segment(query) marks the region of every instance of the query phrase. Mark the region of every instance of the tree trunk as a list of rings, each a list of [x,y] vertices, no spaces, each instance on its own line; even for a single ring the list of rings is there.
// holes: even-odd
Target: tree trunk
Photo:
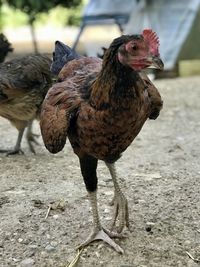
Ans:
[[[34,24],[34,20],[32,19],[29,20],[29,21],[31,33],[33,46],[34,50],[34,53],[37,54],[39,53],[38,48],[36,37]]]
[[[1,32],[3,27],[2,16],[2,9],[0,5],[0,30]],[[0,4],[1,6],[1,2]]]

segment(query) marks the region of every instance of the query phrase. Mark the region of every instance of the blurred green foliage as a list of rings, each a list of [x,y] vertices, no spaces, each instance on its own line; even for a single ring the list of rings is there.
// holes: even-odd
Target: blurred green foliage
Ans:
[[[42,24],[48,24],[44,21],[50,22],[51,20],[50,16],[52,15],[51,11],[54,9],[58,11],[57,16],[56,14],[57,21],[61,21],[60,18],[62,18],[62,22],[65,25],[69,24],[72,25],[79,22],[80,17],[80,13],[82,6],[82,0],[0,0],[0,26],[2,30],[4,26],[9,26],[10,22],[17,26],[21,26],[27,24],[29,24],[31,32],[34,50],[35,54],[39,52],[37,42],[35,27],[37,26],[36,22],[42,21]],[[10,12],[9,16],[5,14]],[[75,14],[79,14],[78,16]]]
[[[30,23],[35,20],[37,15],[41,13],[47,12],[53,8],[54,8],[59,5],[65,7],[65,8],[69,8],[78,6],[81,2],[81,0],[47,0],[43,1],[39,0],[4,0],[9,6],[14,8],[20,10],[25,13],[29,16],[29,21]]]
[[[36,26],[47,24],[53,24],[57,26],[74,25],[79,25],[80,22],[81,12],[85,1],[79,0],[52,0],[46,1],[48,0],[43,1],[39,0],[0,0],[0,30],[4,27],[17,27],[29,24],[35,22]]]

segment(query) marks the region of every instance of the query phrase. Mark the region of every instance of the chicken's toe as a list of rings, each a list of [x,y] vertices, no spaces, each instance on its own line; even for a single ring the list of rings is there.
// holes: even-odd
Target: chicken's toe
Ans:
[[[24,152],[20,149],[22,148],[15,148],[11,149],[0,149],[0,153],[6,153],[6,156],[20,154],[24,154]]]
[[[20,154],[24,154],[24,153],[21,149],[17,150],[14,149],[14,150],[9,151],[7,154],[7,156],[12,155]]]
[[[115,250],[119,253],[123,254],[124,252],[124,250],[116,243],[111,239],[114,238],[118,238],[125,237],[121,235],[121,234],[110,231],[102,228],[103,229],[97,230],[99,229],[94,229],[93,231],[85,241],[76,248],[79,249],[80,249],[86,246],[90,243],[97,240],[101,240],[108,244],[109,245]]]

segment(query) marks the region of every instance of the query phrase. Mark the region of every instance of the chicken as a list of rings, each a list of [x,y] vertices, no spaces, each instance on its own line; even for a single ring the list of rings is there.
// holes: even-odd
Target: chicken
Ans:
[[[5,60],[5,56],[6,57],[8,53],[13,51],[13,49],[7,39],[4,35],[5,34],[0,33],[0,63],[1,63]]]
[[[51,59],[44,55],[29,55],[22,57],[16,58],[10,61],[0,64],[0,116],[1,116],[7,119],[16,127],[19,132],[16,144],[13,149],[0,149],[0,153],[16,154],[22,152],[21,147],[21,142],[25,128],[28,126],[27,134],[26,136],[30,150],[35,153],[33,142],[37,143],[31,129],[33,120],[39,117],[41,105],[46,94],[52,83],[52,75],[50,71]]]
[[[51,153],[57,153],[62,150],[68,137],[72,147],[79,159],[81,172],[83,177],[92,209],[93,221],[93,228],[92,232],[88,237],[79,247],[84,247],[94,240],[101,239],[107,243],[118,252],[123,253],[123,249],[111,238],[124,236],[122,232],[125,226],[129,228],[129,223],[128,202],[118,183],[117,174],[115,167],[116,162],[138,134],[147,119],[156,119],[162,107],[162,102],[160,94],[142,70],[153,65],[155,68],[162,69],[163,64],[159,56],[159,41],[156,33],[149,29],[145,29],[142,34],[136,35],[124,35],[118,38],[114,39],[110,46],[105,52],[103,59],[91,57],[77,57],[73,60],[69,61],[64,66],[62,61],[60,67],[62,68],[58,75],[58,82],[51,87],[46,96],[42,106],[41,119],[40,123],[43,140],[46,147]],[[114,185],[114,214],[110,230],[104,228],[100,221],[97,204],[97,176],[96,172],[98,160],[104,161],[109,169]],[[55,53],[60,51],[57,47],[61,47],[64,51],[64,44],[57,41]],[[66,53],[69,54],[69,47],[66,47]],[[59,56],[57,54],[57,64]]]

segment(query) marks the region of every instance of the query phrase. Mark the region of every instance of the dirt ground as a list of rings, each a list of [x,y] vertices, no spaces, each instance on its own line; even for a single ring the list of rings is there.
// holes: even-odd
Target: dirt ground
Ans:
[[[167,80],[154,81],[164,99],[164,108],[159,118],[155,121],[148,121],[137,138],[117,163],[117,169],[120,177],[120,182],[129,202],[131,229],[125,231],[127,237],[116,241],[125,251],[124,255],[119,255],[101,241],[94,243],[83,251],[77,266],[82,267],[91,267],[95,266],[108,267],[197,267],[200,263],[200,214],[200,166],[199,162],[200,150],[200,103],[200,77],[192,77]],[[10,156],[0,155],[0,267],[66,267],[76,254],[75,248],[90,231],[92,226],[91,213],[79,167],[78,161],[67,141],[64,151],[52,156],[44,147],[40,136],[39,141],[42,145],[36,147],[37,155],[32,155],[29,151],[25,140],[23,143],[24,155]],[[99,181],[98,199],[102,223],[108,226],[111,219],[112,207],[107,204],[112,198],[113,189],[109,174],[104,164],[100,162],[98,167]],[[15,144],[16,130],[5,120],[0,118],[0,147],[10,147]],[[35,132],[39,133],[38,123],[34,122]],[[50,204],[52,208],[49,214],[45,219]]]

